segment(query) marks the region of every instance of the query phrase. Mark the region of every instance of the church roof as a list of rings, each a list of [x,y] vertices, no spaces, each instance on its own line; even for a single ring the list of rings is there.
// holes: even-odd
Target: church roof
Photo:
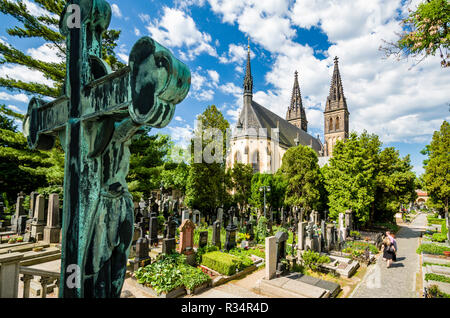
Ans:
[[[313,147],[311,148],[320,153],[322,150],[322,145],[320,140],[310,135],[301,129],[291,124],[287,121],[254,101],[252,101],[250,105],[245,105],[241,113],[238,123],[238,127],[243,129],[243,135],[248,136],[252,135],[251,130],[249,133],[248,129],[255,129],[256,134],[258,134],[261,128],[266,129],[268,137],[275,140],[277,136],[272,136],[272,129],[279,128],[279,143],[289,148],[297,146],[297,137],[299,144]]]

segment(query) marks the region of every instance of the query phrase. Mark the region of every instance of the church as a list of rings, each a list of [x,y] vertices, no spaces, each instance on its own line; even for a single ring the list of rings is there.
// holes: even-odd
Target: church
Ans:
[[[295,72],[295,77],[291,100],[285,119],[277,115],[265,107],[253,100],[253,79],[251,70],[250,51],[249,45],[244,83],[244,104],[230,141],[230,146],[227,155],[227,167],[231,168],[237,163],[251,164],[254,172],[275,174],[282,164],[282,158],[289,148],[303,145],[311,147],[317,154],[319,158],[319,165],[324,166],[332,155],[334,147],[338,140],[346,140],[349,135],[349,113],[339,69],[338,58],[334,59],[334,70],[329,95],[327,99],[324,114],[324,143],[320,140],[320,136],[314,137],[308,133],[308,122],[303,104],[298,78],[298,72]]]

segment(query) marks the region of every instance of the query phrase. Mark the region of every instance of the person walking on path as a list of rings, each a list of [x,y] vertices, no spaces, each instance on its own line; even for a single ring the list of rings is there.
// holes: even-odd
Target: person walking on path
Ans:
[[[393,244],[388,236],[386,236],[383,242],[383,259],[386,259],[387,261],[387,267],[388,269],[391,265],[394,258],[395,252],[394,244]]]

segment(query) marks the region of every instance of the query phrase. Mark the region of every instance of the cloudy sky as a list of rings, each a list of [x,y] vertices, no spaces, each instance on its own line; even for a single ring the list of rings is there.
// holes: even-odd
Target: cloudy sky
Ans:
[[[417,173],[421,174],[423,157],[419,152],[431,139],[433,132],[438,129],[444,120],[449,120],[450,86],[450,69],[441,69],[439,57],[431,57],[419,63],[414,59],[398,61],[393,58],[386,59],[379,48],[383,41],[394,41],[401,30],[400,20],[410,8],[414,9],[419,1],[390,0],[170,0],[110,0],[113,11],[112,28],[122,30],[117,54],[126,63],[133,44],[142,36],[150,36],[173,51],[176,56],[190,67],[192,75],[192,85],[188,98],[179,105],[172,123],[160,132],[170,134],[177,143],[185,144],[193,128],[195,119],[208,105],[216,104],[232,125],[236,122],[242,103],[242,88],[248,37],[251,37],[252,66],[254,81],[254,100],[283,117],[288,107],[294,79],[294,72],[298,69],[301,89],[309,123],[309,132],[314,135],[320,134],[323,141],[323,112],[329,89],[335,56],[340,57],[340,69],[350,114],[350,130],[358,132],[366,131],[379,135],[385,146],[395,146],[404,155],[410,154]],[[9,37],[4,30],[15,22],[12,18],[0,16],[0,41],[13,44],[37,58],[47,61],[58,61],[54,50],[38,40],[18,40]],[[8,75],[14,78],[49,83],[42,75],[24,68],[0,64],[0,76]],[[15,110],[25,112],[29,96],[0,89],[0,103],[5,103]],[[30,5],[31,12],[39,12],[39,8]]]

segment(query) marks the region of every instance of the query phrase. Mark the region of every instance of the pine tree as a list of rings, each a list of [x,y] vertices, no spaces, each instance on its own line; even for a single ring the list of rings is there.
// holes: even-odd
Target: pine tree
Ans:
[[[0,12],[16,19],[20,26],[16,26],[6,29],[8,35],[22,39],[27,39],[38,38],[44,40],[49,47],[54,50],[62,62],[44,62],[34,58],[30,55],[25,53],[8,43],[4,43],[0,42],[0,63],[4,64],[25,66],[30,69],[42,72],[45,78],[54,82],[53,86],[48,86],[44,84],[30,81],[26,82],[14,79],[7,76],[0,78],[0,86],[12,91],[18,91],[30,94],[58,98],[62,93],[62,88],[64,83],[66,70],[65,58],[66,54],[65,37],[58,32],[59,26],[59,19],[66,3],[66,0],[34,0],[33,2],[41,9],[42,13],[37,16],[32,15],[26,3],[21,0],[14,1],[4,0],[0,0]],[[112,30],[107,30],[103,37],[103,51],[104,59],[110,64],[113,69],[118,69],[124,65],[117,60],[113,49],[118,45],[116,43],[120,35],[120,31]]]

